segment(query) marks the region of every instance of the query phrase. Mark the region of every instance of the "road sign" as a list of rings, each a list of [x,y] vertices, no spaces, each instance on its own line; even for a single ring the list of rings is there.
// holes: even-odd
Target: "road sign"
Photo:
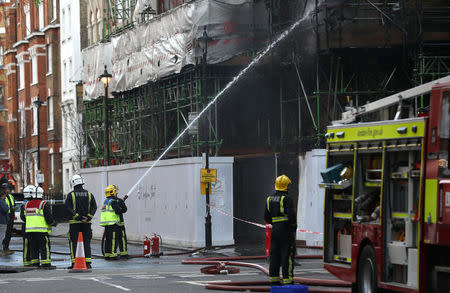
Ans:
[[[209,184],[210,190],[209,188],[210,192],[211,195],[211,184],[209,183],[204,183],[202,182],[200,183],[201,187],[201,193],[202,195],[206,195],[206,189],[208,186]]]
[[[217,178],[217,169],[206,169],[202,168],[201,171],[201,182],[203,183],[207,183],[207,182],[211,183],[211,182],[215,183]]]

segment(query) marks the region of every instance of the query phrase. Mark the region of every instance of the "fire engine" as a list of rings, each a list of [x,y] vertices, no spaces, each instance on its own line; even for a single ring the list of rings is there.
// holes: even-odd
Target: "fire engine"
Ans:
[[[397,292],[450,292],[450,171],[448,162],[450,149],[450,75],[440,79],[344,112],[341,119],[328,127],[326,136],[327,154],[327,169],[321,172],[323,182],[319,185],[325,189],[323,262],[326,269],[339,278],[352,283],[352,292],[371,293],[385,289]],[[416,115],[413,110],[405,111],[405,104],[428,94],[430,98],[429,110]],[[389,107],[397,105],[398,109],[394,119],[374,122],[360,122],[365,115],[379,110],[380,115],[389,115]]]

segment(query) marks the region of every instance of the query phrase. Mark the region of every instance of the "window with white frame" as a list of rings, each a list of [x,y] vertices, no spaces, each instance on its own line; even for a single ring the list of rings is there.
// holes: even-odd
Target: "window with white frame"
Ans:
[[[52,44],[48,44],[47,47],[47,74],[51,74],[52,72],[52,68],[53,64],[52,59]]]
[[[19,89],[23,89],[25,86],[25,80],[24,63],[22,60],[19,64]]]
[[[33,116],[33,131],[32,135],[37,135],[38,131],[38,121],[37,117],[38,111],[37,113],[38,108],[34,106],[32,106]]]
[[[97,33],[96,31],[97,35],[97,41],[100,41],[102,38],[101,23],[102,19],[101,18],[101,14],[99,9],[97,9]]]
[[[60,22],[61,24],[65,24],[65,9],[62,9],[61,12]],[[65,36],[64,32],[65,34],[66,25],[62,25],[61,28],[61,35],[63,36],[62,39],[64,39],[64,34]]]
[[[71,20],[71,8],[70,3],[67,7],[67,27],[70,27],[72,25]]]
[[[68,86],[70,91],[70,84],[73,74],[72,69],[73,71],[72,62],[72,58],[69,58],[68,71],[68,79],[69,84]]]
[[[4,63],[3,58],[4,51],[3,53],[3,48],[4,47],[0,46],[0,68],[3,67]]]
[[[48,125],[48,129],[50,130],[54,128],[54,112],[53,114],[54,108],[54,100],[52,96],[49,96],[47,100],[47,110],[48,118],[47,116]]]
[[[55,20],[56,20],[57,14],[57,0],[52,0],[52,21]]]
[[[20,109],[20,135],[21,137],[25,137],[26,133],[26,123],[25,110],[22,103],[22,107]]]
[[[36,84],[38,81],[38,68],[37,55],[33,55],[32,58],[32,84]]]
[[[54,184],[54,153],[50,153],[49,158],[50,180],[50,185],[53,186]]]
[[[25,17],[25,30],[26,30],[25,34],[28,36],[31,32],[31,27],[30,10],[30,3],[29,5],[28,3],[23,6]]]
[[[38,9],[39,17],[39,28],[41,31],[44,27],[44,5],[43,1],[39,1]]]
[[[62,81],[63,89],[66,90],[66,72],[67,74],[66,68],[67,66],[65,61],[63,64],[62,77]]]

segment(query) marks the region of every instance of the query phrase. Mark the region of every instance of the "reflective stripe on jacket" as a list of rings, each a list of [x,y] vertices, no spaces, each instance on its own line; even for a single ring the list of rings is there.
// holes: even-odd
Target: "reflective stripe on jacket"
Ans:
[[[44,205],[48,202],[44,201],[36,201],[32,202],[28,202],[25,204],[24,213],[26,217],[25,228],[25,232],[40,232],[44,233],[46,232],[50,233],[52,231],[51,226],[47,224],[44,215]]]
[[[285,212],[284,205],[284,201],[285,197],[284,195],[278,196],[280,195],[274,195],[267,197],[267,206],[266,204],[267,209],[270,214],[272,219],[272,223],[274,223],[288,221],[288,216]]]
[[[72,200],[72,204],[73,210],[76,214],[69,222],[70,224],[81,223],[91,223],[91,220],[87,221],[88,222],[83,222],[80,220],[74,219],[79,216],[78,215],[76,208],[76,197],[74,192],[71,192]],[[89,191],[88,193],[88,211],[89,213],[90,209],[92,195]]]
[[[101,213],[100,226],[107,226],[117,224],[121,223],[120,222],[120,217],[116,213],[112,207],[111,204],[116,199],[112,198],[106,198],[104,202]]]
[[[6,198],[5,199],[6,202],[9,208],[9,212],[10,214],[14,214],[15,210],[15,202],[14,198],[11,194],[7,194]]]

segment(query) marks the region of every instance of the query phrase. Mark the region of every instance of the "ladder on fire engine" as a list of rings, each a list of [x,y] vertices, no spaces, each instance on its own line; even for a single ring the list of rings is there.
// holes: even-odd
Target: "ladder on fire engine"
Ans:
[[[349,110],[342,113],[341,120],[332,121],[332,125],[342,124],[346,124],[354,122],[358,116],[380,110],[399,103],[406,100],[422,95],[429,93],[433,87],[438,84],[450,82],[450,75],[438,79],[401,92],[392,95],[375,101]]]

